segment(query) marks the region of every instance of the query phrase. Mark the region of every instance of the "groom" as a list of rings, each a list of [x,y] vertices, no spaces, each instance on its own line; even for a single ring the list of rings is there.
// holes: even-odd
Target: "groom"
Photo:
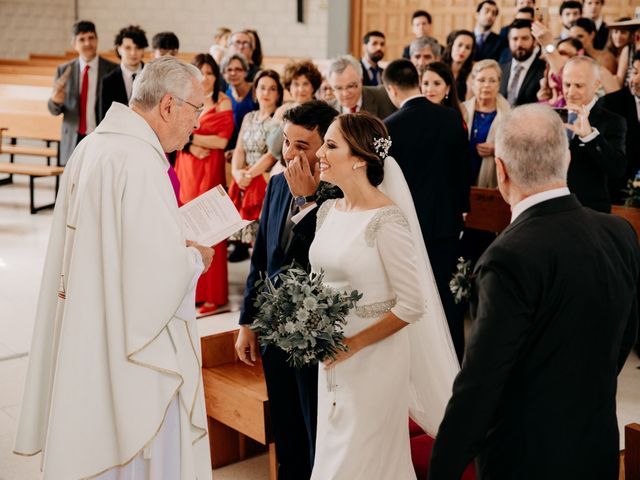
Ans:
[[[338,113],[324,101],[310,101],[287,111],[283,118],[283,158],[288,164],[284,174],[273,176],[269,182],[252,257],[240,319],[240,330],[235,349],[241,361],[253,366],[258,354],[256,334],[249,328],[255,317],[256,284],[261,275],[275,276],[294,261],[307,268],[309,249],[315,234],[317,206],[322,200],[316,197],[319,183],[319,171],[316,153],[323,143],[324,134]],[[269,346],[262,351],[262,361],[269,398],[271,421],[275,440],[279,480],[304,480],[310,478],[313,465],[317,414],[317,365],[300,368],[290,367],[287,363],[287,354],[277,347]]]
[[[561,119],[549,108],[539,105],[518,106],[498,126],[495,146],[498,187],[512,210],[512,222],[484,253],[475,268],[470,306],[475,325],[432,452],[429,480],[458,480],[466,465],[476,456],[479,479],[571,479],[618,480],[619,438],[616,414],[617,377],[634,342],[638,323],[638,280],[640,272],[640,251],[635,231],[624,219],[584,208],[565,185],[569,162],[568,141]]]

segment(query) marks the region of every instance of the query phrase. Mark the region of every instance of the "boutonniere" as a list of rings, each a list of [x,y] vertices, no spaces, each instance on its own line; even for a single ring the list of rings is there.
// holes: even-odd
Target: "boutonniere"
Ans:
[[[456,267],[456,271],[449,283],[449,287],[454,297],[454,302],[458,304],[464,301],[469,301],[471,291],[472,273],[471,260],[466,260],[462,257],[459,257],[457,266]]]

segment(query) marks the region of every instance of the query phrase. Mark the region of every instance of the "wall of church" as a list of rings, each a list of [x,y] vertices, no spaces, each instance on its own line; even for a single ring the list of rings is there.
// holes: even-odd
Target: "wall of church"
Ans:
[[[0,58],[27,58],[29,53],[59,54],[70,48],[70,28],[74,21],[74,0],[0,0]]]
[[[169,30],[177,34],[181,43],[181,50],[195,52],[208,50],[213,40],[213,34],[218,27],[225,26],[232,29],[255,28],[260,35],[265,55],[322,58],[328,56],[330,31],[329,11],[332,7],[330,0],[304,0],[305,23],[296,23],[296,2],[288,0],[186,0],[179,2],[172,0],[77,0],[79,18],[95,21],[100,39],[99,50],[110,50],[116,31],[129,24],[138,24],[146,30],[149,41],[154,34],[160,31]],[[0,0],[0,16],[2,23],[0,42],[0,57],[26,58],[29,53],[61,54],[69,49],[69,30],[74,21],[74,0]],[[348,42],[344,40],[344,50],[348,49]],[[332,50],[337,50],[333,41]]]

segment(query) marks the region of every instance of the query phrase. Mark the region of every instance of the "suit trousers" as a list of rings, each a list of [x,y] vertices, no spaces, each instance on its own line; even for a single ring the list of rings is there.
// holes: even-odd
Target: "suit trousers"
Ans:
[[[458,236],[450,236],[427,241],[426,246],[434,276],[447,320],[450,332],[457,356],[461,363],[464,352],[464,317],[462,308],[455,304],[453,296],[450,289],[449,284],[455,270],[460,251],[460,242]]]
[[[310,478],[313,465],[316,433],[317,409],[318,365],[299,368],[293,368],[287,364],[288,354],[276,346],[267,346],[262,353],[262,360],[268,393],[272,428],[276,447],[276,454],[278,462],[278,480],[306,480]]]

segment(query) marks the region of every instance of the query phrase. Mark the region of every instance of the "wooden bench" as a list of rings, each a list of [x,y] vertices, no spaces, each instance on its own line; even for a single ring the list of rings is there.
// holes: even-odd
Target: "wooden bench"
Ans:
[[[640,424],[636,423],[625,425],[625,449],[621,454],[623,459],[620,478],[626,480],[640,480]]]
[[[471,207],[470,211],[466,218],[465,223],[466,227],[498,233],[509,225],[511,217],[511,212],[510,207],[503,199],[500,193],[497,189],[491,189],[476,187],[471,187],[470,201]],[[614,205],[611,213],[624,218],[631,223],[640,237],[640,209],[631,207],[627,207]]]
[[[208,419],[212,466],[216,468],[242,460],[259,451],[261,445],[267,447],[269,454],[269,480],[277,480],[277,466],[275,446],[271,432],[268,397],[261,362],[257,363],[255,367],[250,367],[240,362],[237,358],[234,347],[238,330],[201,337],[203,365],[202,370],[206,408]]]
[[[28,175],[30,180],[30,213],[34,214],[43,209],[53,208],[55,204],[55,197],[57,194],[59,186],[59,176],[64,172],[64,167],[45,165],[19,164],[8,162],[0,162],[0,172],[11,175],[6,178],[0,179],[0,185],[6,184],[12,182],[12,175]],[[55,175],[55,187],[54,202],[36,207],[34,197],[34,192],[35,188],[34,181],[35,177],[50,177]]]

